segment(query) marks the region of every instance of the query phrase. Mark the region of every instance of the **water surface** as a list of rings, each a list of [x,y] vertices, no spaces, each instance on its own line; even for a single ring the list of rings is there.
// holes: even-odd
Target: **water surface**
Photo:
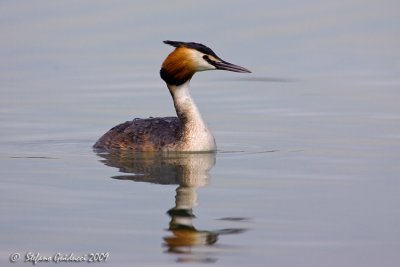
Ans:
[[[10,254],[32,252],[47,256],[59,253],[81,255],[93,252],[110,252],[107,266],[172,266],[189,263],[232,266],[398,266],[400,243],[400,166],[400,67],[399,6],[396,1],[355,1],[336,2],[320,1],[245,1],[203,1],[189,4],[178,1],[140,3],[135,1],[66,1],[4,2],[0,4],[0,93],[0,201],[1,205],[0,250],[1,266],[8,266]],[[173,105],[168,92],[158,74],[160,64],[171,48],[161,42],[166,39],[203,42],[223,58],[252,70],[252,75],[220,72],[206,72],[196,75],[192,82],[192,94],[216,138],[219,150],[216,154],[126,155],[95,153],[90,146],[106,131],[118,123],[138,117],[174,115]],[[21,261],[14,266],[29,265]]]

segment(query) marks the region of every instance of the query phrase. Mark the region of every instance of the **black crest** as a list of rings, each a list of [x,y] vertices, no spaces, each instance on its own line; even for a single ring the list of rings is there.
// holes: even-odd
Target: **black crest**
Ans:
[[[210,55],[216,58],[216,59],[220,59],[210,48],[202,44],[193,42],[189,42],[173,41],[167,40],[163,42],[177,48],[182,47],[184,47],[197,50],[198,51],[207,55]]]

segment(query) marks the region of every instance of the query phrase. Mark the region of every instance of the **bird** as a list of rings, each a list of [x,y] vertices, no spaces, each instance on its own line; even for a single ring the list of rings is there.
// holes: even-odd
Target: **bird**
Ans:
[[[183,152],[215,152],[217,148],[215,139],[210,130],[207,126],[190,94],[189,89],[190,82],[194,74],[198,72],[212,70],[222,70],[243,73],[251,73],[251,71],[243,67],[228,62],[222,59],[208,47],[200,43],[192,42],[172,41],[168,40],[163,42],[175,48],[166,58],[163,62],[160,71],[160,75],[166,84],[172,97],[177,117],[161,117],[142,119],[137,118],[120,124],[112,128],[101,137],[93,146],[95,149],[105,151],[126,150],[144,152],[159,151],[166,152],[170,151]]]

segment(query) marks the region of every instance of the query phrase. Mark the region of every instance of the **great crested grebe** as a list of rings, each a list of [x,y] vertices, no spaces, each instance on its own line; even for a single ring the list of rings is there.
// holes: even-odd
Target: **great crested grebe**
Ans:
[[[172,41],[165,41],[163,42],[176,48],[164,61],[161,68],[160,73],[161,78],[165,81],[173,99],[177,117],[171,117],[140,119],[135,119],[115,126],[106,133],[95,143],[94,148],[105,150],[161,151],[216,151],[216,144],[214,138],[203,119],[189,92],[189,84],[192,77],[196,72],[210,70],[224,70],[243,73],[251,73],[247,69],[227,62],[218,57],[211,49],[200,43]]]

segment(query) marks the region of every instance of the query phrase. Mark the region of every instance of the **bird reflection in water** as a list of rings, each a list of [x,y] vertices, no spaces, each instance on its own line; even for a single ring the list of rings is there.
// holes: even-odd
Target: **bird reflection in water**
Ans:
[[[108,166],[119,168],[119,171],[128,174],[111,177],[115,179],[170,185],[177,184],[175,199],[175,206],[168,210],[167,213],[171,218],[168,230],[171,233],[163,238],[167,253],[172,253],[179,254],[177,261],[182,262],[190,261],[203,262],[213,262],[218,259],[208,256],[215,253],[206,250],[196,251],[196,248],[208,247],[216,243],[220,235],[229,234],[237,234],[242,232],[246,229],[240,228],[234,228],[214,230],[199,230],[194,225],[195,216],[192,209],[197,205],[197,189],[208,184],[210,179],[209,172],[216,163],[215,153],[135,153],[113,152],[111,153],[99,153],[98,155],[102,158],[101,162]]]

